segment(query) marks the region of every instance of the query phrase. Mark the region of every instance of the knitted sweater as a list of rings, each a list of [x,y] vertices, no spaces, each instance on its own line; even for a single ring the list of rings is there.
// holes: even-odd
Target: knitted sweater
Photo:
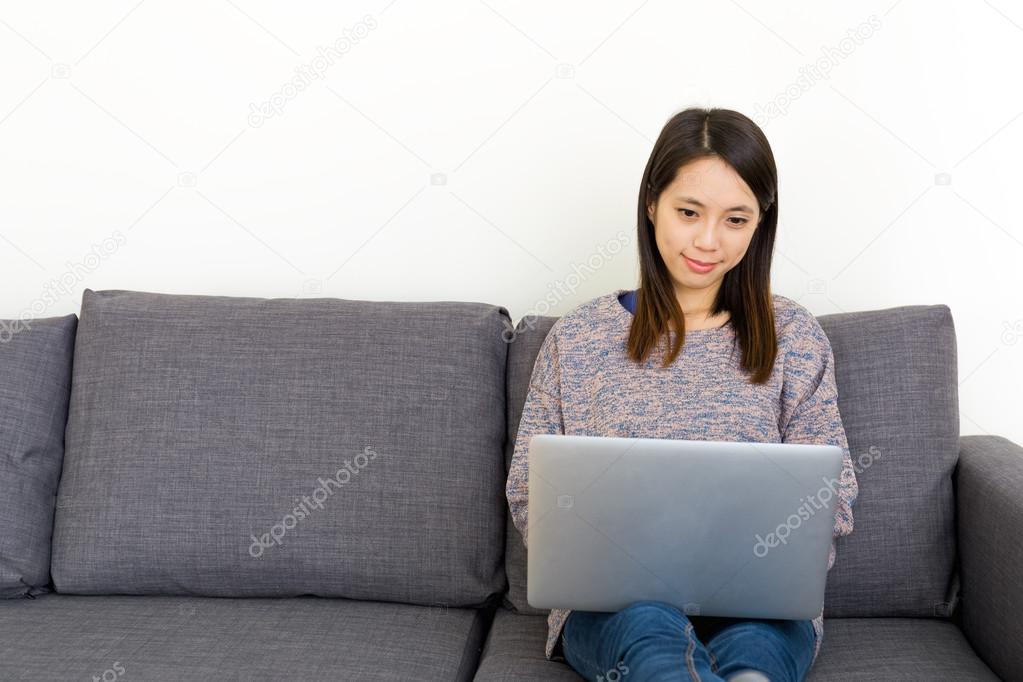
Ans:
[[[618,298],[627,291],[620,289],[577,306],[554,323],[537,354],[517,434],[506,489],[513,522],[527,544],[528,442],[532,435],[543,433],[616,437],[826,444],[841,446],[845,463],[839,481],[833,537],[853,532],[852,507],[859,491],[838,407],[833,354],[829,340],[813,314],[787,296],[772,295],[779,352],[768,382],[753,386],[741,368],[738,340],[730,323],[713,329],[687,330],[681,354],[666,368],[660,367],[665,355],[663,339],[643,364],[632,362],[624,351],[633,315]],[[550,659],[570,609],[550,610],[545,655]],[[823,610],[812,621],[815,634],[814,661],[819,651],[823,635]],[[827,568],[835,564],[835,543],[832,539]]]

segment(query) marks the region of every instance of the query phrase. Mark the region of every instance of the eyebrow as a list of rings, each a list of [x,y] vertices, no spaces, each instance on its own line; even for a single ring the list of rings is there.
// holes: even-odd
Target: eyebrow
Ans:
[[[693,204],[705,209],[705,204],[692,197],[684,196],[678,196],[675,200]],[[751,214],[754,213],[753,209],[745,205],[740,205],[725,210],[728,211],[739,211],[746,212]]]

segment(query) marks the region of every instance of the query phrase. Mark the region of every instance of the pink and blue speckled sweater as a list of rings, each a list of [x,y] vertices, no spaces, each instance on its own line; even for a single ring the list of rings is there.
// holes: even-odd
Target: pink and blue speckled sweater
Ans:
[[[687,331],[681,353],[669,367],[661,368],[665,347],[660,344],[642,366],[627,358],[625,346],[633,316],[617,298],[626,290],[617,290],[576,307],[556,321],[538,352],[519,426],[506,491],[514,524],[527,543],[528,441],[533,434],[547,433],[676,439],[831,444],[843,448],[844,462],[835,514],[834,537],[846,535],[853,531],[852,507],[859,491],[838,406],[832,347],[820,324],[808,310],[786,296],[772,295],[779,349],[773,370],[767,383],[753,386],[740,366],[739,346],[732,325]],[[545,655],[550,659],[570,609],[551,609]],[[823,638],[823,611],[812,621],[815,633],[815,661]],[[832,540],[828,561],[828,571],[835,562],[835,544]]]

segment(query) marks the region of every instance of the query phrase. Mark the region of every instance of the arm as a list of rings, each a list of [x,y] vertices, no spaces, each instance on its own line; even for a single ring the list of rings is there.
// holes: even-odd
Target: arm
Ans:
[[[528,477],[528,442],[531,436],[542,433],[555,434],[564,432],[560,395],[560,366],[555,334],[553,327],[541,346],[536,359],[516,436],[515,445],[506,485],[506,493],[513,522],[523,537],[523,544],[527,545]]]
[[[807,312],[799,322],[795,331],[797,335],[793,350],[787,355],[783,391],[782,430],[782,443],[825,444],[840,446],[843,453],[843,466],[835,488],[837,495],[833,536],[838,537],[850,534],[854,528],[852,508],[858,496],[858,485],[843,424],[838,407],[833,351],[829,340],[816,318]],[[829,554],[828,570],[833,566],[835,558],[835,545],[833,540]]]
[[[960,560],[963,630],[970,643],[995,673],[1005,679],[1017,679],[1023,667],[1023,514],[1023,448],[1000,436],[965,436],[960,439],[960,457],[955,473],[957,509],[957,530]]]

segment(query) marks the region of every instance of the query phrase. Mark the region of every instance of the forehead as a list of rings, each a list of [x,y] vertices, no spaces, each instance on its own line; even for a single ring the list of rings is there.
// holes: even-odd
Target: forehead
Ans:
[[[665,190],[665,195],[670,198],[686,196],[708,199],[723,206],[747,204],[751,207],[756,207],[755,196],[742,178],[730,165],[715,157],[695,160],[681,167],[672,182]]]

